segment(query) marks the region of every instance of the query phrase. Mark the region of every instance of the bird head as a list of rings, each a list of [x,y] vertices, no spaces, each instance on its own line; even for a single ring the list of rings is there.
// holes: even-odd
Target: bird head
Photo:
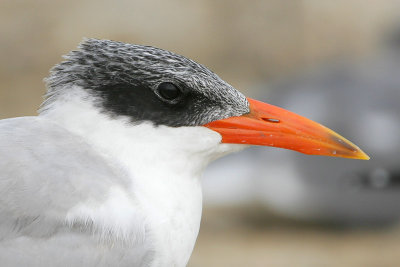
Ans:
[[[218,142],[224,144],[258,145],[285,148],[308,154],[363,159],[370,158],[355,145],[343,137],[320,124],[281,108],[246,97],[207,68],[185,57],[154,47],[129,44],[106,40],[88,39],[80,44],[79,49],[68,54],[65,61],[54,67],[46,81],[48,86],[47,99],[42,107],[44,111],[65,93],[65,88],[77,87],[82,88],[96,99],[95,106],[108,116],[129,118],[129,122],[135,125],[148,121],[155,127],[168,127],[173,130],[185,127],[201,127],[203,132],[211,132],[219,137]],[[192,142],[200,141],[197,137]]]

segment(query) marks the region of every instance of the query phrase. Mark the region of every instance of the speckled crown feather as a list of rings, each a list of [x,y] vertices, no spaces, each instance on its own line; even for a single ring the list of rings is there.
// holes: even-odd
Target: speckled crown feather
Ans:
[[[193,104],[203,106],[203,112],[209,116],[200,116],[200,107],[188,109],[197,113],[192,122],[186,120],[184,125],[199,125],[208,121],[224,117],[237,116],[249,112],[247,99],[242,94],[220,78],[214,73],[202,65],[192,60],[165,50],[149,46],[136,45],[107,40],[85,39],[78,47],[77,51],[72,51],[65,56],[66,60],[55,66],[50,72],[50,76],[45,80],[48,88],[47,99],[53,101],[61,94],[70,87],[77,86],[107,98],[108,96],[104,89],[119,86],[135,88],[141,87],[154,91],[161,82],[169,81],[180,85],[184,90],[189,91],[201,101]],[[118,115],[136,115],[123,113],[110,110]],[[173,125],[178,125],[175,118]],[[104,105],[105,109],[110,108]],[[215,114],[210,116],[211,112]]]

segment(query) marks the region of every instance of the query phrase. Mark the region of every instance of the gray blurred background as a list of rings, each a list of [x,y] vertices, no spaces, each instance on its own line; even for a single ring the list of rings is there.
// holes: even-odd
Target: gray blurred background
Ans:
[[[307,0],[285,1],[281,0],[247,1],[180,0],[118,1],[73,0],[67,1],[41,0],[0,0],[0,118],[35,115],[45,89],[42,80],[53,65],[61,61],[61,56],[76,47],[84,36],[156,46],[187,56],[209,67],[222,78],[247,95],[287,108],[331,127],[363,148],[371,157],[370,162],[306,156],[295,152],[266,148],[255,148],[222,159],[212,164],[204,176],[204,214],[198,241],[188,266],[400,266],[400,228],[397,221],[400,216],[400,37],[400,0],[347,0],[329,1]]]

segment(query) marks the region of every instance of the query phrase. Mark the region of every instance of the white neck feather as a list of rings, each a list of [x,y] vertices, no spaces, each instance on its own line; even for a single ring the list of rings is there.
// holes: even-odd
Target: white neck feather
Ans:
[[[243,148],[244,146],[220,144],[221,136],[217,133],[202,126],[192,127],[179,127],[155,126],[149,122],[135,124],[125,117],[112,117],[100,112],[99,108],[94,105],[96,99],[83,89],[78,87],[63,90],[63,95],[58,95],[56,100],[46,105],[46,109],[42,111],[40,115],[53,121],[82,137],[100,153],[119,164],[125,169],[132,182],[129,190],[138,200],[148,222],[153,229],[155,238],[159,244],[160,250],[164,249],[166,253],[178,253],[174,257],[182,258],[182,263],[188,260],[194,245],[198,233],[201,215],[201,203],[202,199],[199,178],[204,168],[210,161],[230,152]]]

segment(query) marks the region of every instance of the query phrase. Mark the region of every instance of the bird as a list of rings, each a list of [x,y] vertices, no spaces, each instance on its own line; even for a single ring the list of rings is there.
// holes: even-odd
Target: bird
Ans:
[[[340,135],[321,125],[284,109],[246,97],[206,67],[183,56],[158,48],[115,41],[89,38],[82,41],[76,49],[65,56],[63,61],[51,69],[49,76],[45,80],[47,92],[37,115],[0,120],[0,257],[2,266],[187,266],[199,231],[202,208],[201,175],[208,163],[226,154],[238,151],[250,145],[271,146],[294,150],[302,153],[358,159],[370,159],[361,149]]]

